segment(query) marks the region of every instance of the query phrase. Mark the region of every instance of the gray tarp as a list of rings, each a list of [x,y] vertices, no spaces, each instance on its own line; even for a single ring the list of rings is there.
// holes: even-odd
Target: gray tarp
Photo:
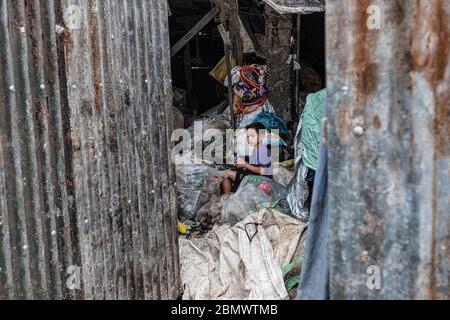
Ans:
[[[297,131],[296,136],[294,140],[295,154],[295,166],[294,175],[289,185],[288,190],[287,200],[290,206],[292,213],[299,218],[302,222],[307,222],[309,218],[309,209],[308,200],[310,192],[309,191],[308,183],[306,180],[308,173],[308,169],[305,165],[302,158],[301,141],[302,132],[303,126],[303,116],[300,120]]]
[[[322,120],[325,114],[326,94],[326,89],[321,90],[321,91],[308,95],[304,112],[302,116],[302,125],[300,143],[300,148],[304,164],[309,168],[313,170],[317,170],[322,131]]]
[[[229,225],[217,226],[204,238],[190,240],[180,239],[181,276],[184,292],[183,299],[188,300],[273,300],[288,299],[288,293],[286,289],[281,269],[292,261],[295,255],[306,225],[299,221],[274,210],[261,209],[233,227]]]
[[[303,262],[297,299],[302,300],[325,300],[329,299],[329,277],[328,224],[328,215],[327,182],[328,178],[327,169],[327,147],[322,143],[320,154],[318,170],[316,174],[309,224],[305,250],[305,257]]]

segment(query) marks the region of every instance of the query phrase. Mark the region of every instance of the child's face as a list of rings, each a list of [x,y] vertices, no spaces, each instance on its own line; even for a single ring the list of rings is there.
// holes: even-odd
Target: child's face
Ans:
[[[257,147],[259,144],[259,136],[258,132],[254,129],[248,129],[247,132],[247,136],[249,145],[255,147]]]

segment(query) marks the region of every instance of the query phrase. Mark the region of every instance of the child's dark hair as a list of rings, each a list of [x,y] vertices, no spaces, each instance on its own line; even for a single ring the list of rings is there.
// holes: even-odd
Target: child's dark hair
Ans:
[[[267,129],[263,124],[259,122],[256,122],[251,124],[246,127],[246,130],[253,129],[259,134],[260,131],[262,130],[266,131]]]

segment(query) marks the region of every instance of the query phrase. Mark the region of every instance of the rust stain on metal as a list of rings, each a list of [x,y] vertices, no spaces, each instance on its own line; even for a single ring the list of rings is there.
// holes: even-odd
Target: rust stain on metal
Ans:
[[[71,61],[72,59],[72,54],[74,47],[74,42],[72,37],[71,32],[67,27],[64,27],[63,37],[65,49],[65,57],[67,61]]]
[[[341,137],[344,141],[348,138],[350,133],[352,129],[352,121],[349,108],[344,106],[340,106],[338,110],[338,114],[336,124],[336,129],[338,133],[339,137]]]
[[[334,178],[329,181],[329,201],[334,213],[330,220],[332,232],[331,247],[331,260],[335,270],[332,276],[331,297],[339,299],[418,299],[431,298],[448,299],[449,263],[449,208],[448,195],[450,155],[450,60],[449,25],[450,6],[448,1],[404,0],[351,1],[344,9],[340,0],[329,0],[327,12],[328,52],[328,77],[330,101],[327,115],[334,126],[330,127],[329,174]],[[367,292],[366,279],[357,275],[365,271],[359,263],[369,263],[373,261],[382,267],[384,286],[379,292]],[[382,31],[368,29],[366,9],[373,4],[385,8]],[[348,136],[358,117],[374,130],[366,130],[363,138],[356,140]],[[386,128],[382,135],[375,130]],[[399,268],[405,271],[399,275]]]
[[[374,117],[373,121],[373,125],[376,129],[380,129],[382,125],[381,119],[378,115]]]
[[[91,26],[91,30],[92,54],[93,68],[94,76],[93,74],[95,97],[95,108],[99,111],[103,111],[103,106],[102,97],[103,99],[101,84],[101,70],[100,47],[98,39],[98,18],[96,14],[90,14],[91,21],[90,22]]]
[[[447,23],[445,23],[448,17],[445,8],[440,0],[430,0],[426,1],[417,1],[416,8],[416,18],[415,28],[413,32],[414,36],[412,47],[412,66],[415,71],[423,72],[427,77],[430,82],[435,83],[444,80],[448,63],[448,58],[450,51],[450,45],[449,40],[450,36]]]
[[[448,91],[439,95],[437,99],[439,104],[439,106],[436,111],[435,128],[435,134],[437,142],[437,147],[436,151],[438,156],[447,157],[450,153],[450,97],[449,92],[450,88],[447,88]],[[446,82],[450,81],[450,77]]]
[[[171,108],[161,108],[171,105],[170,96],[155,93],[170,80],[169,39],[166,3],[152,0],[132,1],[27,0],[17,2],[18,6],[2,0],[0,7],[0,60],[4,66],[0,71],[0,91],[9,93],[9,97],[1,96],[0,110],[8,115],[0,119],[0,139],[8,148],[0,148],[0,161],[5,170],[0,173],[0,219],[9,218],[9,224],[0,229],[0,298],[16,297],[54,299],[176,299],[181,291],[177,258],[176,207],[166,195],[173,192],[174,179],[169,174],[174,164],[166,160],[154,163],[153,159],[169,158],[168,137],[160,134],[169,124]],[[66,287],[67,267],[80,265],[83,278],[79,289],[72,292]],[[64,13],[74,7],[86,16],[79,29],[64,23]],[[151,204],[149,192],[158,189],[161,196],[157,206]],[[149,82],[145,90],[135,90],[142,85],[143,69]],[[135,75],[126,79],[126,85],[117,85],[120,75]],[[27,231],[24,238],[16,232],[17,226]],[[146,136],[158,137],[158,141],[148,140]],[[149,131],[144,136],[137,128]],[[6,264],[12,271],[5,275]],[[26,249],[28,256],[19,257]],[[4,237],[5,229],[9,235]]]
[[[358,94],[358,100],[356,108],[363,107],[368,96],[372,94],[376,88],[378,82],[377,75],[377,68],[376,64],[372,62],[369,46],[371,45],[369,34],[369,30],[367,26],[367,15],[360,13],[364,13],[370,5],[371,0],[363,0],[355,2],[358,4],[354,6],[354,17],[357,19],[356,24],[355,36],[353,45],[354,55],[352,65],[353,71],[356,75],[355,80],[356,91]]]

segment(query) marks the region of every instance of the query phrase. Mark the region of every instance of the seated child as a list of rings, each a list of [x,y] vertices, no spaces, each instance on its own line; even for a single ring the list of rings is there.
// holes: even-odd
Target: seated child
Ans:
[[[266,132],[266,128],[260,123],[254,123],[246,127],[247,133],[247,137],[249,145],[254,147],[254,150],[250,158],[250,162],[248,163],[242,160],[236,161],[237,171],[229,170],[224,173],[224,179],[222,185],[224,193],[236,192],[243,179],[248,175],[264,175],[272,178],[272,156],[271,152],[263,143]]]

